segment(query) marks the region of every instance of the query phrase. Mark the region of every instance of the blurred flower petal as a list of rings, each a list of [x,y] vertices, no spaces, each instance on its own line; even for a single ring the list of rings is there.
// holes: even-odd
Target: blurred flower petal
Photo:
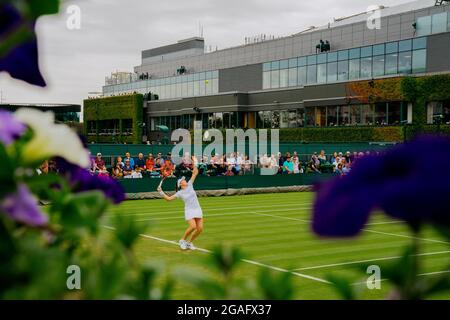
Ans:
[[[39,67],[37,42],[34,30],[34,23],[27,23],[22,19],[21,15],[13,5],[4,3],[0,5],[0,42],[6,43],[5,39],[14,38],[20,39],[17,44],[13,42],[13,46],[1,48],[5,51],[0,57],[0,71],[6,71],[14,78],[26,81],[31,84],[44,87],[46,84],[41,74]]]
[[[36,200],[25,185],[21,183],[18,187],[15,193],[7,195],[0,204],[0,211],[2,211],[13,220],[33,226],[42,226],[48,224],[48,217],[40,211]]]
[[[63,124],[55,124],[53,112],[43,112],[35,109],[25,108],[21,108],[15,112],[15,117],[30,127],[33,131],[33,139],[24,146],[23,154],[26,161],[33,162],[43,161],[48,158],[59,156],[76,165],[87,168],[90,164],[89,153],[84,147],[77,134],[70,128]]]
[[[23,134],[27,127],[22,123],[15,119],[12,113],[4,111],[0,111],[0,142],[6,145],[10,144],[19,137]]]
[[[406,221],[414,230],[418,230],[423,223],[437,224],[450,227],[450,167],[449,163],[450,155],[450,138],[436,136],[424,136],[389,150],[384,155],[376,156],[366,156],[357,161],[351,171],[347,176],[336,178],[318,187],[317,193],[314,205],[314,213],[312,227],[314,232],[323,236],[354,236],[363,228],[368,219],[370,212],[375,208],[382,209],[389,216]]]

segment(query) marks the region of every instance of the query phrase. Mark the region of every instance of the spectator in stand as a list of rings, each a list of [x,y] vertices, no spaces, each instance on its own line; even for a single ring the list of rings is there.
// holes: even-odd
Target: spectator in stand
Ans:
[[[129,152],[126,152],[125,157],[125,164],[127,159],[128,161],[129,159],[129,165],[133,168],[135,168],[135,163],[133,158],[131,157]]]
[[[292,161],[290,155],[289,156],[287,153],[285,162],[283,164],[283,174],[293,174],[294,172],[294,166]]]
[[[156,159],[154,161],[154,167],[153,171],[157,172],[159,175],[161,171],[161,167],[164,162],[163,157],[162,159],[162,154],[159,152],[157,155]]]
[[[342,170],[342,166],[343,167],[341,163],[339,163],[335,170],[335,173],[341,175],[343,174]]]
[[[118,157],[116,162],[113,168],[112,169],[112,177],[116,179],[124,177],[123,176],[123,167],[125,166],[122,161],[121,157]]]
[[[150,153],[147,158],[146,160],[145,167],[148,174],[151,174],[153,172],[155,163],[154,158],[152,153]]]
[[[324,150],[321,150],[319,156],[317,157],[320,162],[320,164],[324,164],[328,161],[327,160],[326,154]]]
[[[342,168],[342,174],[344,175],[348,174],[351,170],[351,166],[350,163],[346,163]]]
[[[174,177],[173,173],[175,168],[173,163],[172,162],[170,157],[167,157],[164,162],[164,163],[161,167],[161,175],[164,177]]]
[[[345,159],[346,163],[350,163],[352,162],[351,155],[350,151],[347,151],[345,157]]]
[[[253,164],[251,160],[250,160],[248,155],[245,155],[244,158],[242,166],[243,171],[242,171],[244,175],[252,172],[252,166]],[[266,157],[267,159],[267,154]]]
[[[233,176],[235,175],[233,171],[234,167],[232,165],[228,165],[226,172],[223,174],[226,176]]]
[[[293,173],[296,174],[297,174],[301,173],[301,169],[302,171],[300,164],[298,156],[295,155],[295,152],[294,155],[292,159],[293,165]]]
[[[143,178],[142,171],[140,167],[136,167],[136,168],[133,172],[132,170],[131,178],[138,179]]]
[[[314,152],[309,163],[309,166],[310,170],[316,173],[321,173],[319,169],[320,163],[320,162],[317,156],[317,152]]]
[[[101,168],[100,166],[100,169],[98,173],[98,176],[105,177],[109,177],[109,172],[107,170],[105,165],[104,164]]]
[[[269,168],[271,163],[271,159],[266,155],[268,154],[264,154],[260,159],[260,163],[261,167],[265,168]]]
[[[283,165],[285,160],[282,155],[281,152],[278,152],[278,174],[281,174],[282,172]]]
[[[146,169],[146,165],[145,160],[143,154],[144,153],[140,153],[139,152],[138,157],[135,162],[135,168],[139,168],[141,170],[139,171],[144,171]]]
[[[269,168],[277,171],[278,173],[279,167],[279,162],[277,158],[272,154],[270,159]]]
[[[236,172],[237,175],[241,174],[242,167],[243,161],[243,159],[239,152],[237,152],[236,157],[236,164],[235,168]]]
[[[130,159],[125,159],[125,166],[123,168],[123,177],[126,178],[131,178],[133,172],[133,168],[130,163]]]
[[[330,163],[336,167],[337,165],[336,163],[338,155],[337,152],[334,152],[332,156],[330,158]]]
[[[101,169],[105,164],[104,160],[102,159],[102,155],[101,153],[97,153],[96,157],[94,163],[95,161],[94,168],[94,172],[97,172],[101,170]]]

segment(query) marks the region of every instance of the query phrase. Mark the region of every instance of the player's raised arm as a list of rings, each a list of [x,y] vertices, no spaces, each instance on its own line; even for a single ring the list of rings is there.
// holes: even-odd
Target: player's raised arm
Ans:
[[[196,157],[194,156],[192,156],[193,168],[192,175],[190,179],[191,182],[192,180],[192,184],[193,184],[198,174],[198,161]]]
[[[157,189],[157,190],[163,198],[167,201],[171,201],[176,199],[176,195],[175,194],[171,196],[166,195],[163,191],[162,189],[163,188],[159,186]]]

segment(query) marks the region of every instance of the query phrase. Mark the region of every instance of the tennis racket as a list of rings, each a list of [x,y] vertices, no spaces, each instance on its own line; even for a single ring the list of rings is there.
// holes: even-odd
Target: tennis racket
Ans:
[[[158,189],[162,187],[162,185],[166,178],[166,176],[163,176],[158,186]]]

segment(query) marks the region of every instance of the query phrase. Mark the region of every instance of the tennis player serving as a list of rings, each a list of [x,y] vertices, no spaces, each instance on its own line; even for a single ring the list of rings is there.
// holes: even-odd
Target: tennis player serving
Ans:
[[[195,191],[193,187],[193,184],[198,174],[198,167],[197,169],[198,162],[195,156],[192,156],[193,166],[192,176],[188,182],[186,180],[184,176],[177,180],[177,192],[170,197],[163,192],[161,184],[157,189],[161,196],[167,201],[171,201],[179,198],[183,200],[185,204],[185,219],[188,223],[188,227],[179,243],[180,248],[183,250],[188,250],[186,249],[194,250],[196,249],[192,242],[203,232],[203,214]]]

